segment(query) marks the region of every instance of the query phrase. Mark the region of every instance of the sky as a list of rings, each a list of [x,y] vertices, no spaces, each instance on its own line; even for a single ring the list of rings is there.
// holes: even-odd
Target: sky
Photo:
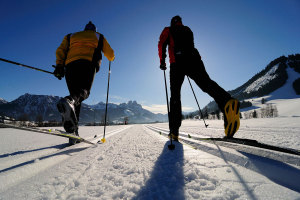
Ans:
[[[184,25],[189,26],[194,34],[195,47],[199,50],[207,71],[211,78],[226,90],[232,90],[240,86],[262,70],[275,58],[285,55],[300,53],[300,0],[255,0],[251,1],[237,0],[197,0],[193,1],[163,0],[127,0],[104,1],[88,0],[84,1],[76,0],[43,0],[39,1],[23,0],[1,0],[0,5],[0,57],[49,71],[53,71],[56,58],[54,53],[66,34],[81,31],[90,20],[97,26],[97,31],[103,34],[115,52],[116,57],[111,66],[109,102],[114,103],[122,103],[135,100],[149,110],[156,113],[166,113],[166,98],[163,73],[159,68],[159,61],[157,44],[163,27],[169,26],[171,18],[176,15],[180,15]],[[67,96],[68,92],[65,79],[59,81],[52,75],[6,63],[0,61],[0,98],[11,101],[26,93],[42,95]],[[101,67],[100,72],[96,75],[90,96],[84,103],[95,104],[106,99],[108,72],[108,60],[104,57]],[[197,110],[197,105],[187,79],[181,89],[183,111],[188,112]],[[213,100],[210,96],[203,92],[193,83],[197,98],[201,107]]]

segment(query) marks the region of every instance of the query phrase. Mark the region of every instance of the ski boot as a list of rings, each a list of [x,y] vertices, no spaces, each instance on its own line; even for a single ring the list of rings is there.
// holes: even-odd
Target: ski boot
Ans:
[[[66,132],[70,133],[74,133],[75,132],[78,125],[78,122],[76,117],[74,104],[74,100],[71,100],[65,97],[66,98],[59,99],[61,100],[57,103],[57,107],[60,113],[61,113],[63,125]]]
[[[172,136],[172,140],[178,142],[179,140],[178,132],[177,135],[174,131],[174,133],[169,133],[168,137],[170,140]]]
[[[80,143],[80,141],[75,139],[69,138],[69,143],[70,145],[74,145],[78,143]],[[75,131],[76,132],[71,133],[74,134],[72,135],[79,136],[78,130],[78,126]]]
[[[234,134],[238,131],[240,124],[240,110],[239,112],[240,105],[239,101],[235,99],[230,99],[226,104],[224,108],[224,119],[225,137],[228,138],[232,138]]]

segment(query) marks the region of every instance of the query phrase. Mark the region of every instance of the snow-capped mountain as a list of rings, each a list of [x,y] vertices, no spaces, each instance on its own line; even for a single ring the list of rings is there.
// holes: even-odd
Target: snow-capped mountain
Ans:
[[[60,98],[59,96],[37,95],[25,94],[14,100],[10,102],[3,101],[3,103],[0,103],[0,115],[7,116],[17,119],[37,121],[37,119],[45,121],[61,121],[61,117],[59,112],[57,110],[56,105]],[[130,101],[127,103],[123,103],[119,105],[111,103],[108,104],[108,120],[116,122],[123,122],[125,118],[131,123],[145,123],[159,121],[167,121],[167,115],[155,114],[142,108],[142,106],[135,101]],[[93,105],[82,104],[80,116],[80,123],[91,123],[95,122],[98,123],[104,120],[105,107],[105,103],[101,102],[99,104]]]
[[[36,117],[41,117],[45,120],[50,121],[56,121],[56,119],[60,118],[60,114],[56,111],[56,103],[59,101],[60,97],[56,96],[36,95],[32,95],[27,93],[10,102],[6,102],[5,104],[0,104],[0,115],[8,116],[16,119],[21,118],[32,120],[36,120],[38,118]]]
[[[267,65],[266,68],[254,76],[244,84],[236,89],[228,92],[233,96],[241,101],[246,100],[252,98],[262,97],[267,95],[268,99],[265,100],[279,99],[283,99],[300,98],[300,54],[295,54],[297,55],[282,56],[274,60]],[[218,109],[216,103],[213,101],[208,104],[203,110],[208,110],[208,112],[212,112]]]
[[[7,102],[7,101],[1,98],[0,99],[0,106],[2,104],[6,104]]]
[[[109,103],[108,106],[108,120],[118,122],[116,121],[122,122],[126,117],[129,121],[129,123],[145,123],[159,121],[166,121],[167,119],[167,115],[157,114],[155,114],[149,111],[142,108],[142,106],[135,101],[129,101],[128,103],[124,103],[117,105],[118,104]],[[104,121],[105,105],[105,103],[101,102],[99,103],[91,106],[84,104],[83,105],[81,110],[80,121],[83,122],[100,122]]]
[[[269,94],[282,87],[286,84],[289,77],[293,76],[297,77],[290,86],[295,89],[293,90],[299,94],[299,86],[297,82],[293,85],[296,80],[300,78],[300,54],[295,55],[291,55],[287,57],[283,56],[276,59],[269,64],[268,64],[266,68],[259,73],[254,76],[248,81],[244,84],[236,89],[229,92],[235,97],[241,100],[254,97],[260,97]]]

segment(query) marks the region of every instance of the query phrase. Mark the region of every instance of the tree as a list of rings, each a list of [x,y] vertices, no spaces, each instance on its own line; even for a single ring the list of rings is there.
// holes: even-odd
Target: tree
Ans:
[[[263,107],[262,109],[261,107],[261,118],[263,118],[267,117],[267,107]]]
[[[293,82],[293,87],[297,95],[300,95],[300,78],[299,78]]]
[[[103,114],[100,121],[100,125],[104,125],[105,123],[105,115]]]
[[[127,116],[125,117],[124,118],[124,125],[127,125],[129,120],[129,117]]]
[[[29,121],[29,115],[25,113],[21,115],[20,115],[18,119],[18,121]]]
[[[216,116],[219,121],[220,119],[220,110],[216,110]]]
[[[35,120],[38,124],[38,126],[42,126],[43,122],[43,116],[40,114],[39,113],[36,117],[36,120]]]
[[[253,112],[253,118],[257,118],[257,113],[255,109]]]
[[[276,106],[274,106],[273,117],[278,117],[278,111]]]
[[[206,109],[205,107],[204,114],[203,118],[208,119],[208,112],[207,107]]]

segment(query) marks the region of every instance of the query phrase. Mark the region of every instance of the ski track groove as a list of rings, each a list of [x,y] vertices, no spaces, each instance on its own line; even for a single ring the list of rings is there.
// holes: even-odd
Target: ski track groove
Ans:
[[[76,171],[76,173],[72,174],[71,178],[63,179],[68,181],[60,183],[67,183],[61,191],[59,190],[54,190],[57,191],[55,195],[56,195],[55,199],[69,199],[74,197],[72,194],[67,197],[63,194],[75,187],[76,188],[80,186],[80,182],[76,181],[85,177],[86,177],[86,174],[90,171],[94,169],[94,164],[98,161],[103,159],[102,155],[98,155],[98,151],[92,151],[92,153],[87,156],[86,155],[85,161],[80,161],[79,164],[81,165],[77,166],[67,165],[68,167],[72,169],[72,171]],[[106,133],[106,139],[119,133],[127,129],[131,128],[131,126],[111,131]],[[100,137],[99,135],[97,138],[93,138],[92,142],[98,141]],[[65,177],[64,175],[60,176],[55,177],[55,179],[61,179],[62,176]],[[95,149],[98,147],[96,146],[95,146],[90,147]],[[85,167],[83,171],[82,169],[82,165]],[[97,144],[100,145],[104,145],[102,142],[101,144]],[[74,163],[71,160],[70,163]],[[89,144],[85,144],[83,145],[87,145]],[[93,176],[89,176],[87,177],[91,177]],[[98,196],[100,195],[95,195]]]
[[[12,162],[10,162],[11,166],[5,166],[0,172],[3,173],[2,176],[3,177],[19,174],[28,173],[25,171],[36,168],[35,172],[33,176],[46,170],[49,167],[43,167],[42,163],[49,163],[51,167],[57,165],[62,162],[70,158],[71,154],[75,153],[77,149],[79,151],[88,149],[89,147],[93,147],[91,144],[81,143],[76,145],[70,146],[66,146],[60,149],[53,149],[52,151],[48,149],[41,151],[37,154],[25,158],[27,159],[18,158]],[[107,132],[106,138],[108,138],[127,129],[132,126],[127,126]],[[9,180],[11,181],[4,183],[0,183],[1,189],[7,189],[11,187],[11,185],[17,183],[13,180]],[[24,176],[17,179],[17,182],[22,182],[32,177],[32,175],[28,176]],[[54,164],[53,161],[52,156],[60,156],[55,159]],[[93,139],[93,141],[98,141],[99,137]],[[41,169],[37,166],[42,166]]]
[[[195,140],[187,138],[183,138],[181,142],[185,145],[192,145],[191,147],[197,150],[203,151],[223,159],[226,163],[230,167],[232,172],[241,180],[243,179],[233,165],[238,165],[247,170],[250,170],[257,173],[265,174],[269,179],[274,181],[281,185],[290,188],[295,191],[300,192],[300,186],[298,182],[300,178],[299,167],[299,156],[290,155],[292,160],[281,158],[289,155],[278,154],[278,156],[273,157],[266,154],[255,153],[252,155],[251,151],[245,154],[235,150],[231,150],[232,144],[222,147],[215,143],[208,143]],[[252,193],[255,189],[257,183],[252,182],[250,184],[255,184],[250,187],[244,184],[245,189],[249,195],[251,199],[257,199]],[[148,124],[147,128],[152,131],[157,133],[161,128],[156,129],[156,131],[148,127],[157,128],[149,125]],[[163,137],[166,137],[169,131],[164,130]],[[290,161],[293,165],[292,167],[285,163]],[[275,173],[270,174],[271,171],[275,171]],[[270,151],[272,156],[273,151]],[[291,179],[288,177],[294,177]],[[244,148],[247,150],[247,147]],[[267,166],[265,163],[266,160]],[[249,185],[249,182],[246,183]],[[294,166],[298,165],[298,167]]]
[[[300,144],[300,139],[299,128],[279,127],[274,128],[274,127],[255,128],[247,127],[241,127],[235,135],[236,137],[248,139],[250,138],[255,140],[259,139],[263,143],[267,143],[271,145],[277,145],[284,148],[291,148],[295,149],[299,148]],[[224,137],[224,128],[214,127],[203,128],[200,124],[199,127],[195,126],[187,128],[184,127],[180,128],[180,132],[188,134],[194,134],[195,136],[214,137]],[[168,129],[169,127],[167,125],[157,124],[156,128]],[[287,136],[285,137],[280,136],[284,133]],[[295,138],[292,142],[290,138]]]
[[[282,162],[284,162],[292,164],[298,166],[300,166],[299,156],[287,153],[280,152],[262,148],[235,143],[218,141],[212,141],[208,143],[214,144],[217,146],[221,146],[234,149],[245,153],[249,153],[257,156],[264,157],[276,160]],[[180,132],[180,135],[184,135],[185,136],[181,137],[181,141],[192,146],[192,148],[197,148],[202,143],[208,142],[195,139],[198,137],[202,137],[200,135],[196,135],[196,137],[192,135],[192,139],[188,138],[188,133],[182,132]],[[162,127],[149,126],[145,126],[150,129],[157,132],[158,131],[163,133],[164,132],[166,136],[167,135],[169,131],[169,130],[161,128]],[[204,138],[206,137],[208,136],[204,136]]]
[[[80,171],[68,179],[62,178],[66,181],[62,183],[66,184],[65,185],[63,190],[62,190],[53,197],[56,199],[69,199],[79,195],[72,196],[72,193],[67,196],[63,195],[68,191],[75,187],[86,187],[88,197],[97,198],[101,197],[101,199],[110,199],[109,197],[105,197],[105,191],[111,189],[115,187],[120,187],[121,190],[116,194],[114,195],[113,199],[122,196],[125,198],[126,192],[128,190],[132,192],[131,194],[137,193],[141,186],[145,182],[135,181],[133,177],[130,182],[130,185],[135,184],[136,185],[126,190],[121,189],[124,184],[124,182],[116,176],[114,174],[112,171],[116,170],[116,172],[121,169],[123,173],[123,176],[129,176],[134,175],[135,171],[142,172],[145,181],[149,176],[147,168],[143,166],[135,167],[128,165],[128,169],[122,166],[127,165],[126,160],[118,158],[122,155],[124,156],[124,149],[115,147],[125,142],[129,144],[135,144],[129,147],[128,145],[127,153],[134,154],[134,158],[138,161],[140,159],[147,159],[147,156],[145,156],[146,149],[141,147],[135,143],[137,139],[130,137],[130,129],[121,135],[119,134],[115,135],[111,143],[108,144],[105,151],[101,154],[97,151],[97,147],[94,146],[93,153],[88,155],[84,160],[79,163],[83,164],[86,163],[83,171],[82,166],[74,167],[74,171]],[[99,173],[95,174],[95,171],[105,158],[105,166],[113,166],[111,171],[105,171],[105,167],[100,167]],[[99,179],[103,178],[108,184],[103,186],[103,188],[99,189],[99,185],[94,183]],[[145,138],[150,141],[154,138],[146,135]],[[87,182],[87,186],[82,186],[85,184],[79,184],[82,182]],[[90,180],[83,180],[87,178],[85,177],[90,177]],[[112,154],[115,156],[106,156]],[[100,145],[106,145],[105,143]],[[74,163],[71,160],[70,163]],[[61,175],[60,177],[65,175]],[[44,189],[41,190],[45,191]]]

